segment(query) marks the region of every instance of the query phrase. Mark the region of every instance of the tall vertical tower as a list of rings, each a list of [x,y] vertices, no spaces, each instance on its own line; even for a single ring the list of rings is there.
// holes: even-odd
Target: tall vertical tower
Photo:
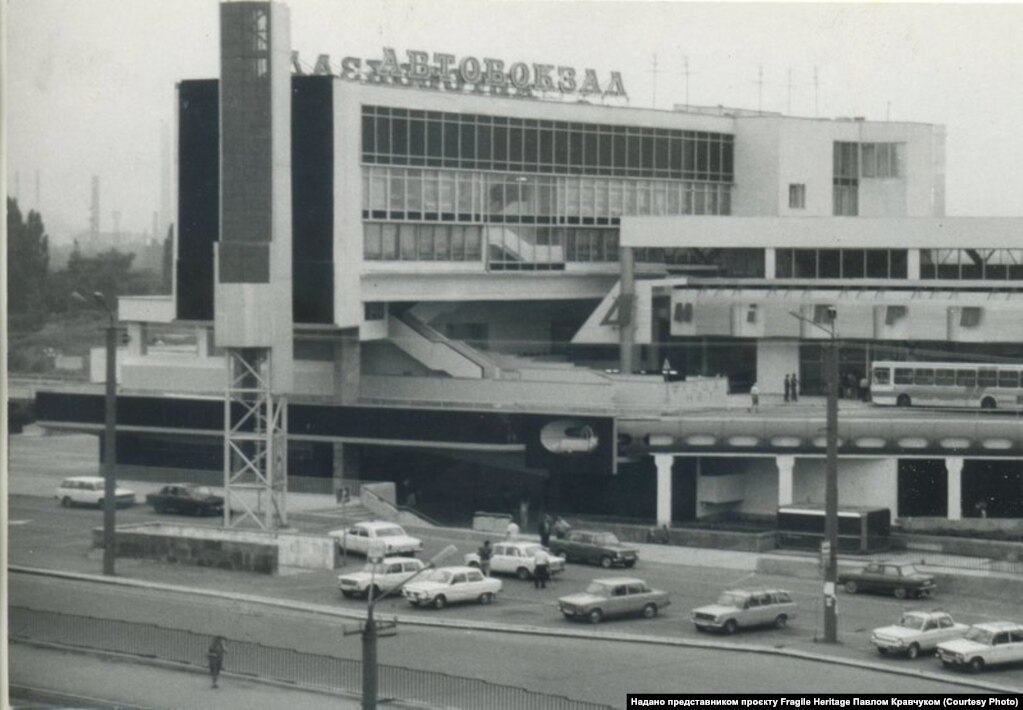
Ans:
[[[93,175],[91,181],[91,200],[89,230],[90,236],[94,241],[98,238],[100,227],[100,184],[98,176]]]
[[[215,251],[214,322],[216,345],[227,349],[227,383],[225,399],[225,525],[241,525],[251,520],[264,529],[286,525],[287,455],[286,433],[287,399],[293,377],[291,242],[290,93],[290,35],[288,10],[282,5],[270,2],[222,2],[221,9],[220,143],[220,240]],[[242,513],[232,518],[230,509]]]

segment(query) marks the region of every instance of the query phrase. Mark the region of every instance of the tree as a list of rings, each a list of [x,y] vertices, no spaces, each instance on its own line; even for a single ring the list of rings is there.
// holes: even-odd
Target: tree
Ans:
[[[76,292],[88,296],[98,291],[112,300],[118,295],[136,293],[133,273],[131,267],[135,255],[112,249],[90,257],[83,256],[76,242],[65,269],[54,274],[53,286],[50,290],[50,305],[52,312],[66,312],[72,292]]]
[[[27,219],[23,218],[17,200],[7,197],[8,308],[11,314],[29,316],[41,324],[42,318],[45,314],[49,261],[49,249],[48,238],[40,213],[29,211]]]

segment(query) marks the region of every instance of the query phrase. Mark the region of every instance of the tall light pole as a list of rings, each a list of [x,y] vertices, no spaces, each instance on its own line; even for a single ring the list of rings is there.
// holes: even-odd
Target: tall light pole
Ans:
[[[382,555],[372,557],[370,561],[374,566],[368,593],[367,617],[362,633],[362,710],[377,710],[378,674],[377,651],[378,628],[374,618],[375,604],[402,587],[400,585],[389,589],[378,597],[373,596],[375,587],[374,582],[376,565]],[[405,584],[424,572],[434,568],[439,561],[458,551],[454,545],[448,545],[429,560],[424,567],[403,582]]]
[[[114,576],[116,552],[115,545],[116,487],[115,469],[116,463],[116,361],[117,336],[116,314],[103,293],[95,291],[91,301],[76,291],[71,294],[72,298],[82,303],[99,305],[106,313],[108,317],[106,333],[105,417],[103,461],[104,492],[103,507],[103,575]]]
[[[789,314],[824,331],[829,334],[829,343],[826,352],[826,381],[827,391],[826,424],[825,509],[825,539],[821,547],[821,555],[825,562],[824,579],[824,642],[837,644],[837,597],[838,497],[837,460],[838,436],[838,362],[839,356],[835,325],[837,314],[835,307],[827,306],[827,327],[794,312]]]

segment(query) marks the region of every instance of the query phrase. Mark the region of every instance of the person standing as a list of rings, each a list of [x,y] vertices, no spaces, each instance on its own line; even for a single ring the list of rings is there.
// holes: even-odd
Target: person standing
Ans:
[[[542,548],[537,550],[534,558],[535,562],[534,573],[534,589],[545,589],[547,582],[550,578],[549,569],[549,558],[547,552]]]
[[[517,540],[519,533],[519,527],[513,517],[509,522],[506,529],[506,534],[505,536],[507,540],[512,541]]]
[[[791,389],[791,398],[793,402],[798,402],[799,386],[799,381],[797,377],[796,373],[792,373],[790,385]]]
[[[480,569],[484,575],[489,577],[491,557],[492,557],[492,548],[489,540],[485,540],[482,545],[478,549],[478,554],[480,561]]]
[[[759,411],[759,396],[760,394],[758,385],[755,381],[752,386],[750,391],[751,401],[751,405],[749,409],[750,412],[754,412]]]
[[[790,377],[787,373],[784,378],[784,402],[787,403],[790,401],[791,387],[791,382]]]
[[[540,541],[542,546],[548,547],[552,531],[552,521],[550,515],[546,514],[542,517],[539,528]]]
[[[210,644],[207,653],[210,674],[212,679],[212,688],[217,688],[218,679],[223,665],[223,658],[226,652],[224,640],[222,636],[218,635],[213,638]]]
[[[564,539],[571,527],[570,525],[562,516],[558,515],[553,526],[555,537],[558,539]]]

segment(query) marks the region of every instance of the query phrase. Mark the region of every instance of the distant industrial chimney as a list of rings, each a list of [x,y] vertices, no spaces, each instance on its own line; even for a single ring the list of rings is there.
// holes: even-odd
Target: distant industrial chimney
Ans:
[[[94,239],[98,237],[100,229],[100,186],[99,177],[94,175],[91,184],[91,200],[89,230],[90,234]]]

